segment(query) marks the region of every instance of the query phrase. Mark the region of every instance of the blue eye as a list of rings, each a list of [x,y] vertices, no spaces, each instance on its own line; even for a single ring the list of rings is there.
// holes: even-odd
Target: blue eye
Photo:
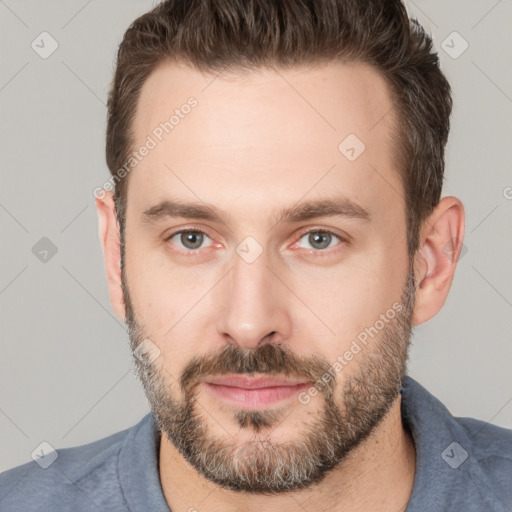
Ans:
[[[312,247],[302,247],[308,249],[323,250],[332,247],[332,242],[336,239],[342,241],[343,239],[337,235],[329,231],[317,229],[304,233],[301,237],[301,239],[307,237],[307,241]]]
[[[206,238],[210,238],[207,234],[202,231],[198,230],[184,230],[173,233],[165,240],[172,241],[172,239],[177,238],[177,240],[181,245],[181,246],[174,242],[173,243],[179,247],[183,249],[192,250],[200,249],[202,245]]]

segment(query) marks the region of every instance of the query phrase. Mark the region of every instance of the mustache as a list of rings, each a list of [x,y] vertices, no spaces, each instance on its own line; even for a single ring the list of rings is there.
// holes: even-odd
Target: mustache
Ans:
[[[201,380],[201,378],[230,374],[245,374],[260,373],[270,376],[274,376],[305,379],[316,382],[329,370],[330,366],[327,361],[315,355],[304,357],[295,355],[286,345],[272,344],[265,344],[253,349],[242,349],[235,345],[228,345],[218,353],[208,353],[203,356],[195,356],[184,369],[180,379],[180,384],[183,390],[190,393]]]

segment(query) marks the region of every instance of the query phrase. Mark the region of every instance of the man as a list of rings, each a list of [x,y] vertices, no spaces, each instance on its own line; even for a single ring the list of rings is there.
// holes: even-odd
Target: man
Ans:
[[[448,296],[464,237],[464,207],[456,197],[440,197],[451,104],[450,90],[428,36],[407,14],[399,0],[296,2],[287,1],[193,0],[164,2],[131,24],[121,44],[108,107],[107,161],[113,179],[95,192],[112,308],[128,325],[134,360],[152,410],[136,426],[85,446],[61,450],[53,465],[43,470],[35,462],[12,469],[1,476],[0,510],[289,511],[506,511],[512,506],[512,432],[477,420],[456,418],[418,383],[406,376],[407,353],[413,328],[438,314]]]

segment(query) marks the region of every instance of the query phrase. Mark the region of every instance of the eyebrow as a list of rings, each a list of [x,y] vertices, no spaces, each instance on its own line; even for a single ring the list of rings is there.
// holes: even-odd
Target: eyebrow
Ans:
[[[289,208],[284,208],[278,211],[272,218],[273,223],[277,224],[282,222],[295,223],[321,217],[342,217],[371,221],[371,215],[369,211],[360,205],[345,197],[339,197],[301,202]],[[142,215],[141,220],[143,224],[155,223],[170,218],[178,217],[205,220],[222,223],[228,225],[231,217],[228,213],[212,205],[204,203],[187,203],[177,200],[167,199],[145,210]]]

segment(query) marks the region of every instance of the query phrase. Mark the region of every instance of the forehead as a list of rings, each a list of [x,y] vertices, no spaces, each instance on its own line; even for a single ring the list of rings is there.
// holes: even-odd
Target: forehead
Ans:
[[[264,137],[281,145],[300,132],[315,142],[326,137],[335,141],[349,130],[362,135],[370,129],[387,113],[391,114],[392,103],[385,79],[374,67],[360,63],[331,62],[308,67],[286,69],[269,68],[240,72],[224,71],[219,74],[206,73],[177,62],[164,62],[152,72],[143,85],[138,103],[134,126],[137,135],[144,135],[166,120],[192,97],[197,98],[198,106],[187,123],[183,123],[179,130],[173,130],[172,139],[181,142],[192,142],[188,128],[192,128],[202,139],[208,131],[208,143],[232,144],[241,143],[249,145],[251,138]]]
[[[393,135],[395,121],[392,100],[385,79],[372,67],[358,63],[332,63],[292,69],[268,68],[242,74],[224,72],[218,75],[203,72],[180,63],[166,62],[153,71],[142,87],[134,122],[135,151],[153,140],[152,148],[130,173],[129,204],[137,204],[139,212],[169,194],[186,196],[191,199],[206,198],[212,203],[229,201],[232,205],[237,197],[247,206],[257,200],[270,204],[296,201],[307,192],[311,195],[333,192],[333,185],[346,195],[359,198],[362,203],[385,206],[391,201],[400,206],[402,185],[396,168]]]

